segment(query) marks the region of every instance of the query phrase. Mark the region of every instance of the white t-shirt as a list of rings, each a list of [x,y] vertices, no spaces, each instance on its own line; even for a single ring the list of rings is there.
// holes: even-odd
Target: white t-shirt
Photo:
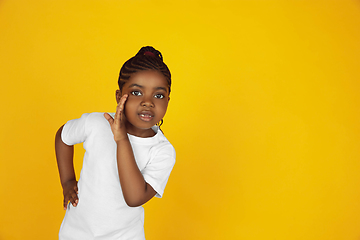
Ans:
[[[144,218],[144,211],[143,207],[129,207],[124,200],[118,174],[116,155],[116,146],[110,126],[102,113],[85,113],[80,118],[68,121],[63,128],[61,136],[63,142],[68,145],[72,145],[83,142],[83,145],[86,151],[84,156],[83,165],[78,183],[78,193],[79,201],[77,207],[73,207],[70,203],[59,232],[59,239],[64,240],[72,239],[76,240],[105,239],[129,239],[134,240],[141,239],[145,239],[143,226]],[[162,197],[170,173],[175,163],[175,151],[173,147],[156,125],[154,126],[155,136],[147,138],[142,138],[127,134],[128,135],[134,154],[136,162],[146,182],[150,184],[157,193],[156,197]]]

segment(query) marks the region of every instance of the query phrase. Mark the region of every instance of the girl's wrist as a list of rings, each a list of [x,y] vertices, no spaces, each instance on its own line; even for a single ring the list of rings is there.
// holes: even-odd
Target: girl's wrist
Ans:
[[[77,182],[75,178],[71,178],[73,179],[69,179],[65,181],[61,181],[62,188],[67,187],[65,186],[72,182]]]
[[[129,141],[129,139],[127,135],[127,133],[125,136],[121,136],[120,138],[120,136],[115,138],[114,139],[117,144],[118,144],[125,141]]]

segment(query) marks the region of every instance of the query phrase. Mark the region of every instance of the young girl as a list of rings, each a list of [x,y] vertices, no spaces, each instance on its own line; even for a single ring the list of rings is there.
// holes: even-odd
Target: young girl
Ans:
[[[142,205],[155,196],[162,197],[169,176],[175,162],[175,150],[159,128],[168,106],[171,83],[171,74],[163,60],[160,52],[151,47],[143,47],[136,55],[125,62],[121,69],[118,82],[119,88],[116,92],[117,109],[115,114],[101,113],[84,114],[78,119],[70,120],[57,131],[55,142],[56,154],[61,183],[63,188],[65,216],[59,232],[59,239],[64,240],[72,239],[76,240],[105,239],[145,239],[143,226],[144,220],[144,211]],[[73,166],[73,145],[82,142],[86,151],[80,178],[77,182]]]

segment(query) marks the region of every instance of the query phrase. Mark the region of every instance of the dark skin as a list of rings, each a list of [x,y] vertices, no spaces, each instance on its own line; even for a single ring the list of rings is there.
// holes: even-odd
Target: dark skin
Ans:
[[[66,145],[61,139],[61,134],[63,127],[62,125],[57,132],[55,138],[55,149],[59,172],[61,183],[63,190],[64,199],[63,203],[64,209],[66,211],[69,200],[73,206],[77,206],[78,202],[78,197],[77,195],[78,191],[76,178],[73,163],[73,159],[74,147]]]
[[[157,193],[144,179],[136,163],[127,133],[140,137],[150,137],[155,135],[155,132],[150,128],[163,118],[167,109],[169,98],[169,92],[166,78],[160,73],[156,71],[143,71],[135,73],[123,87],[122,91],[118,90],[116,92],[117,107],[114,119],[106,112],[104,116],[108,121],[111,127],[117,147],[117,160],[120,182],[124,198],[128,206],[133,207],[141,206],[152,198]],[[64,209],[68,208],[66,204],[70,201],[73,206],[77,206],[78,202],[77,189],[77,183],[74,171],[73,162],[73,146],[69,146],[62,142],[61,137],[62,126],[56,134],[55,143],[56,154],[64,197]]]

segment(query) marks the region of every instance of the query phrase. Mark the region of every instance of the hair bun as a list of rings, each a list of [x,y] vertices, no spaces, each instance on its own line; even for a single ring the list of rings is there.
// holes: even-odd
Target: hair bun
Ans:
[[[158,57],[159,58],[163,61],[163,58],[161,52],[157,50],[151,46],[144,46],[146,47],[142,47],[136,55],[136,56],[143,55],[154,57]]]
[[[147,55],[155,57],[157,56],[153,53],[149,51],[146,51],[146,53],[145,51],[143,55]]]

